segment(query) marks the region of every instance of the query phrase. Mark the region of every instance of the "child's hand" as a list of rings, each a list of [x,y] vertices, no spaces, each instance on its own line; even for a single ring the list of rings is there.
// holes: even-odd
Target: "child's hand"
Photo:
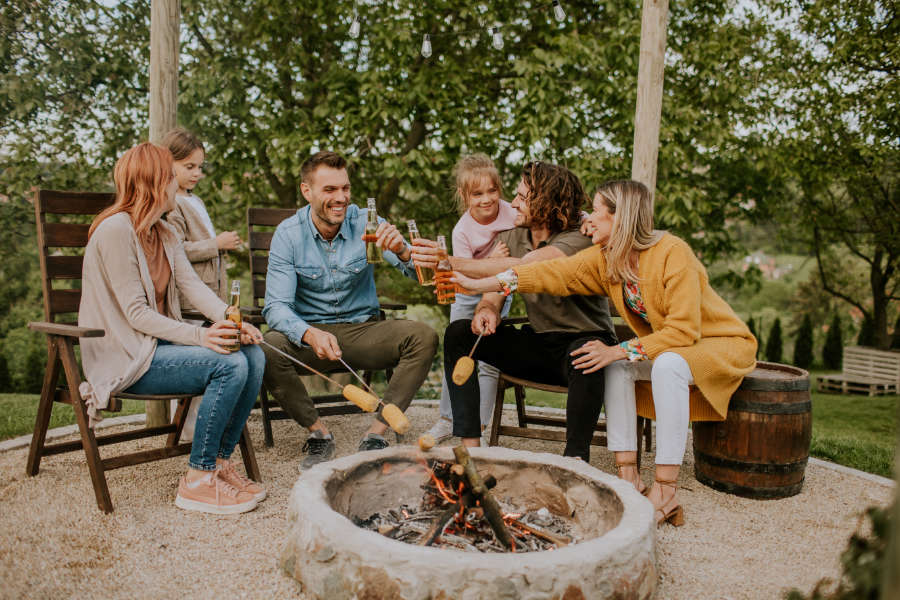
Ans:
[[[490,258],[504,258],[510,256],[509,248],[502,240],[498,240],[497,242],[488,256]]]
[[[227,231],[219,234],[216,238],[217,248],[220,250],[235,250],[241,248],[243,244],[243,242],[235,231]]]

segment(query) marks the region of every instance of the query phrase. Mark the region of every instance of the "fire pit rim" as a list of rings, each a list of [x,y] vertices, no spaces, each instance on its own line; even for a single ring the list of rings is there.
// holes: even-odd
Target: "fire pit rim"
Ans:
[[[446,552],[453,552],[454,563],[473,568],[508,568],[514,566],[518,572],[537,567],[546,568],[553,562],[565,563],[575,556],[590,552],[597,562],[614,557],[637,537],[655,539],[652,504],[629,483],[579,460],[551,454],[497,447],[468,449],[475,460],[521,461],[564,469],[611,488],[622,500],[623,512],[618,524],[603,535],[555,550],[520,553],[479,553],[447,548],[422,547],[395,540],[357,526],[350,519],[333,508],[326,494],[328,480],[337,472],[348,472],[366,461],[406,459],[414,463],[421,454],[415,446],[395,446],[382,450],[356,453],[317,465],[301,474],[292,490],[289,505],[288,522],[293,523],[290,507],[299,506],[309,508],[315,505],[324,505],[326,522],[320,522],[333,540],[343,540],[351,536],[363,535],[364,544],[353,552],[371,555],[382,551],[393,561],[408,561],[412,564],[425,553],[431,556],[447,556]],[[426,453],[424,457],[453,461],[454,457],[450,447],[440,447]]]

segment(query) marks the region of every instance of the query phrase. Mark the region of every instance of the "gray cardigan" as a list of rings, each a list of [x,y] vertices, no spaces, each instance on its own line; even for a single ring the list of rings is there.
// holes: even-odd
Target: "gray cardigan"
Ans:
[[[80,385],[79,391],[87,406],[92,426],[103,417],[98,412],[108,406],[110,394],[130,388],[149,368],[158,338],[184,345],[201,345],[202,328],[182,322],[179,300],[179,292],[189,299],[196,308],[212,321],[222,320],[227,305],[204,284],[193,269],[173,228],[162,220],[161,225],[170,235],[163,235],[163,244],[172,274],[167,290],[168,307],[175,318],[166,317],[157,311],[154,289],[145,255],[128,214],[121,212],[105,219],[90,238],[85,251],[82,276],[82,292],[79,310],[78,326],[105,329],[106,336],[98,338],[81,338],[82,363],[87,380]]]

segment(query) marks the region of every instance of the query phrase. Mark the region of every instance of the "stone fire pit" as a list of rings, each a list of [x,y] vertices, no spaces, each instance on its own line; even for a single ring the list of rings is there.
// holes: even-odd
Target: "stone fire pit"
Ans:
[[[628,484],[575,459],[500,448],[470,448],[480,473],[492,473],[498,481],[494,496],[510,498],[528,510],[543,507],[573,521],[579,542],[556,550],[540,552],[492,554],[410,545],[358,527],[348,517],[363,517],[419,498],[425,472],[420,451],[412,447],[393,447],[382,451],[359,453],[318,465],[302,474],[294,486],[289,503],[289,530],[281,561],[284,571],[301,582],[305,592],[323,600],[379,599],[394,600],[558,599],[567,600],[612,598],[623,599],[651,598],[656,587],[655,542],[651,504]],[[438,448],[425,457],[453,461],[451,448]]]

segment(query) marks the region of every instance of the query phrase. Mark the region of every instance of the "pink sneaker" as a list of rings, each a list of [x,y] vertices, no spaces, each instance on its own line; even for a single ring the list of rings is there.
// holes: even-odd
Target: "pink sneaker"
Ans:
[[[188,483],[185,476],[181,478],[175,502],[176,506],[185,510],[197,511],[215,514],[236,514],[246,512],[256,508],[258,502],[252,494],[240,490],[220,477],[220,471],[218,469],[192,483]]]
[[[219,475],[221,479],[243,492],[249,493],[259,502],[263,501],[267,496],[266,490],[261,486],[250,479],[240,474],[231,461],[226,460],[218,464]]]

